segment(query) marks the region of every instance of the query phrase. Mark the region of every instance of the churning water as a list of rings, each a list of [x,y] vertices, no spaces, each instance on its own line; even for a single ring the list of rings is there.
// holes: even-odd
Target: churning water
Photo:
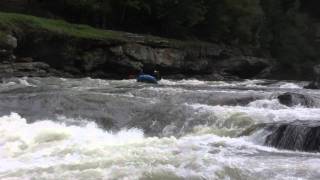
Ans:
[[[164,80],[158,85],[153,85],[137,83],[133,80],[111,81],[95,79],[22,78],[20,79],[5,79],[0,85],[0,179],[12,180],[29,179],[147,179],[227,179],[233,180],[250,179],[254,180],[263,179],[320,179],[320,154],[275,149],[271,147],[264,146],[265,132],[257,132],[250,136],[239,136],[250,126],[261,123],[302,120],[315,121],[320,120],[320,108],[307,108],[302,106],[288,107],[278,102],[277,95],[287,91],[318,96],[320,92],[302,89],[304,83],[262,81],[257,80],[238,82],[211,82],[192,80],[174,81]]]

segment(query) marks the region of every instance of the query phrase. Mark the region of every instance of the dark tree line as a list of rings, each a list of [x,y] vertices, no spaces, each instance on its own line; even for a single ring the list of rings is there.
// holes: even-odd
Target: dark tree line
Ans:
[[[34,0],[33,3],[40,5],[55,15],[66,19],[72,22],[89,24],[96,27],[135,32],[153,34],[171,37],[184,38],[203,38],[214,41],[222,39],[250,42],[254,40],[259,29],[263,12],[260,6],[259,1],[255,0],[54,0]]]
[[[62,18],[75,23],[82,23],[91,25],[95,27],[158,35],[179,38],[199,38],[210,41],[222,41],[236,44],[241,43],[257,44],[263,36],[271,34],[262,34],[269,30],[273,36],[283,30],[278,26],[285,26],[285,28],[297,28],[301,30],[301,26],[306,25],[307,21],[315,19],[320,19],[320,12],[318,8],[320,4],[320,0],[19,0],[26,2],[30,8],[34,7],[30,12],[39,12],[51,17]]]

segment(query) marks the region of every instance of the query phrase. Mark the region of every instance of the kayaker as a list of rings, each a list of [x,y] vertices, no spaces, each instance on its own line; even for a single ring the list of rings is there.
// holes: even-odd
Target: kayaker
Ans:
[[[153,75],[147,74],[146,74],[142,71],[144,70],[140,70],[139,75],[138,73],[137,81],[140,82],[150,83],[157,84],[157,80],[155,76],[152,74]]]
[[[160,71],[154,70],[153,76],[154,74],[154,77],[158,80],[156,81],[160,81],[162,78],[159,72]]]

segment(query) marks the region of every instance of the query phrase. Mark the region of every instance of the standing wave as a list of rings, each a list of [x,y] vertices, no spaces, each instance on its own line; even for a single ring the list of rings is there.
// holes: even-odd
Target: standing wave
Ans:
[[[59,123],[48,120],[39,121],[34,123],[28,124],[25,119],[13,112],[11,115],[0,117],[0,179],[8,180],[21,179],[138,179],[255,179],[277,178],[282,179],[301,177],[314,178],[319,175],[318,170],[319,159],[317,154],[301,154],[278,150],[254,144],[244,138],[235,138],[221,137],[214,135],[187,136],[178,138],[172,137],[145,137],[140,129],[126,129],[115,132],[108,132],[98,128],[96,124],[89,123],[78,126],[69,126],[63,123]],[[266,155],[270,158],[264,160],[263,164],[259,163],[262,156]],[[274,158],[277,158],[277,166],[274,166]],[[296,171],[291,170],[296,167]],[[298,172],[306,172],[302,174]]]

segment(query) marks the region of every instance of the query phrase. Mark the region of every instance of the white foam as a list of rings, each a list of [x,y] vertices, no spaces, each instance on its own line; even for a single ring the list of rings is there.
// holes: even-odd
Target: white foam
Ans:
[[[35,86],[33,85],[28,82],[28,78],[26,77],[22,78],[20,78],[18,79],[19,83],[20,84],[26,86]]]
[[[252,102],[248,104],[248,107],[259,108],[270,109],[275,110],[284,109],[288,109],[288,107],[284,105],[281,104],[278,99],[274,99],[270,100],[268,99],[264,99],[262,100],[257,100]]]
[[[302,89],[304,88],[298,85],[299,84],[291,83],[286,83],[282,85],[278,88],[287,89]]]
[[[208,83],[207,81],[202,81],[194,79],[185,80],[187,79],[176,81],[164,79],[163,78],[160,82],[159,80],[159,84],[164,85],[186,85],[193,86],[200,85],[204,85]]]
[[[69,179],[188,179],[218,179],[222,177],[233,180],[235,171],[249,178],[253,178],[257,175],[264,177],[275,178],[268,172],[272,172],[281,178],[287,176],[281,172],[286,170],[291,171],[293,167],[303,163],[303,167],[296,167],[296,171],[302,170],[311,174],[305,177],[311,178],[319,174],[314,157],[298,156],[296,152],[279,151],[275,149],[256,145],[243,138],[229,138],[212,135],[190,136],[179,138],[169,137],[159,138],[155,137],[151,138],[144,137],[142,131],[137,129],[123,130],[116,133],[107,132],[100,129],[92,122],[84,126],[68,126],[47,120],[29,124],[17,114],[13,113],[11,115],[0,117],[0,179]],[[273,158],[261,159],[260,152],[269,153],[271,158],[273,153],[277,153],[277,166],[273,165]],[[290,162],[289,167],[278,167]],[[292,174],[292,177],[300,177],[299,174]],[[295,157],[288,160],[291,156]]]
[[[250,117],[252,119],[254,119],[255,123],[270,122],[283,121],[306,120],[319,120],[320,114],[320,109],[316,108],[295,107],[289,108],[279,105],[277,101],[271,100],[265,100],[267,101],[261,100],[263,101],[257,101],[249,104],[249,106],[210,106],[202,104],[186,104],[200,111],[210,112],[216,115],[220,119],[224,119],[229,118],[234,115],[239,114]]]

